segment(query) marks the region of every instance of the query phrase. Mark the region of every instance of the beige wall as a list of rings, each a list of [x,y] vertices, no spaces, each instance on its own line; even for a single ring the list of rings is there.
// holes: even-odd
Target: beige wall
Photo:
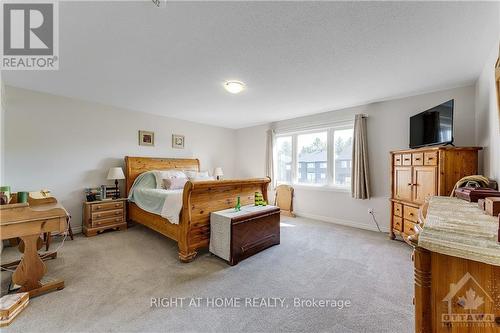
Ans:
[[[389,156],[389,151],[399,149],[408,148],[409,134],[409,117],[417,113],[451,99],[455,99],[455,111],[454,128],[455,144],[459,146],[475,145],[474,110],[474,102],[475,90],[474,86],[470,86],[382,102],[278,122],[272,125],[252,127],[237,131],[237,145],[238,149],[236,169],[241,177],[260,176],[265,175],[265,158],[266,140],[265,131],[269,126],[273,126],[278,129],[308,124],[327,123],[352,119],[356,113],[365,113],[369,115],[368,122],[368,136],[371,185],[374,197],[370,200],[355,200],[350,197],[350,193],[331,190],[325,190],[297,188],[294,204],[296,212],[301,215],[327,221],[375,230],[376,228],[367,210],[373,208],[378,221],[384,230],[388,230],[389,220],[390,175]]]
[[[109,168],[123,165],[123,156],[194,157],[200,159],[202,169],[212,171],[214,167],[221,166],[228,177],[235,176],[234,163],[235,131],[227,129],[143,113],[134,112],[79,100],[30,91],[6,86],[7,105],[5,119],[7,125],[5,131],[6,142],[5,149],[5,184],[11,185],[14,191],[25,190],[33,191],[43,188],[49,188],[71,213],[73,218],[72,223],[76,230],[81,226],[81,208],[84,197],[83,188],[114,183],[105,179]],[[155,147],[138,146],[138,133],[139,129],[155,131]],[[171,144],[172,133],[185,135],[186,145],[185,149],[172,149]]]

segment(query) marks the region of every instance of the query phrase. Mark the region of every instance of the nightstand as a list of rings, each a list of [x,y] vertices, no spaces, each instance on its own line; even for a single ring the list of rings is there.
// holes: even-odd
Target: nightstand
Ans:
[[[89,202],[84,202],[83,207],[83,232],[87,237],[94,236],[105,230],[111,229],[126,230],[127,226],[126,219],[126,198],[121,198],[119,199]]]

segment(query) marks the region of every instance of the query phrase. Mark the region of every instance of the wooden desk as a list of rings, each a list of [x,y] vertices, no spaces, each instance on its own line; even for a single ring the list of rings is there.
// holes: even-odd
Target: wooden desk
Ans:
[[[48,232],[64,232],[67,228],[69,215],[62,205],[58,203],[54,197],[49,200],[44,200],[38,203],[34,202],[30,204],[13,204],[0,206],[0,240],[18,237],[24,241],[24,253],[20,262],[12,276],[12,281],[16,284],[21,286],[21,291],[28,292],[33,297],[42,293],[53,290],[59,290],[64,288],[64,280],[55,280],[44,284],[40,281],[47,271],[46,266],[38,254],[37,246],[37,242],[41,234]]]
[[[500,332],[500,245],[497,241],[498,221],[478,208],[476,204],[450,197],[432,197],[429,203],[422,207],[420,217],[421,222],[416,230],[417,234],[410,236],[409,240],[415,248],[413,255],[415,271],[415,332],[448,332],[452,333],[473,332]]]

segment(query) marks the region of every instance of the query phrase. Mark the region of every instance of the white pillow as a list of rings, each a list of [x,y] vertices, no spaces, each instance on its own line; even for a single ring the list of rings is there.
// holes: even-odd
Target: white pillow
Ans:
[[[202,181],[215,180],[215,177],[213,176],[209,176],[207,177],[199,177],[189,178],[189,180],[196,181]]]
[[[186,176],[191,180],[200,180],[200,178],[204,178],[204,179],[208,180],[211,178],[208,171],[197,172],[195,171],[185,171]]]
[[[161,179],[176,178],[187,178],[187,177],[184,171],[180,170],[170,169],[172,170],[164,170],[160,171],[160,175]]]

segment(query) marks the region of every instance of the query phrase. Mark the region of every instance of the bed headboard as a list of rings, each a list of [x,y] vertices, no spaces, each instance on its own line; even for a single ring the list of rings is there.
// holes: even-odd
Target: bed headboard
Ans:
[[[137,157],[126,156],[125,161],[126,194],[128,197],[128,193],[134,181],[141,173],[152,170],[161,170],[176,169],[185,170],[200,171],[199,159],[188,159],[166,158]]]

